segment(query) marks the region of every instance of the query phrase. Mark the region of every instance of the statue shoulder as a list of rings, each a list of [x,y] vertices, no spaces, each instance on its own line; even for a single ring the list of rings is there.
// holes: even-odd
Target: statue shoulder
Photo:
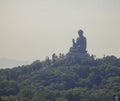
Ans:
[[[86,40],[86,37],[84,36],[82,37],[81,38],[81,39]]]

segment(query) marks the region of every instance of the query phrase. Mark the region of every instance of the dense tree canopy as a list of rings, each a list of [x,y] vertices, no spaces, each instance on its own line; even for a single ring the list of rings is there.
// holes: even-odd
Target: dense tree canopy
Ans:
[[[113,96],[116,95],[120,95],[120,59],[115,57],[116,56],[107,56],[100,59],[94,59],[82,60],[75,58],[71,58],[70,60],[66,60],[64,55],[62,54],[58,55],[57,57],[54,53],[51,61],[48,57],[45,61],[40,61],[38,60],[34,61],[31,65],[21,66],[11,69],[1,69],[0,72],[0,101],[113,101]]]

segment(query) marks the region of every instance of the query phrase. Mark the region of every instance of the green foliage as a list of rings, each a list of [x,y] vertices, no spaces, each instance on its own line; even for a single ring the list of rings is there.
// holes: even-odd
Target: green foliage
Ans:
[[[53,60],[49,60],[48,56],[46,60],[41,62],[38,60],[35,61],[30,65],[18,67],[11,69],[1,69],[0,72],[0,101],[112,101],[113,95],[118,94],[116,95],[120,95],[120,85],[119,87],[120,81],[120,59],[113,56],[108,56],[101,59],[91,60],[84,60],[74,59],[66,60],[64,56],[65,55],[59,54],[61,55],[57,56],[54,54],[52,58],[53,58]]]
[[[4,96],[15,95],[17,94],[19,90],[18,86],[16,82],[11,80],[10,81],[6,80],[4,80],[0,82],[0,96]]]

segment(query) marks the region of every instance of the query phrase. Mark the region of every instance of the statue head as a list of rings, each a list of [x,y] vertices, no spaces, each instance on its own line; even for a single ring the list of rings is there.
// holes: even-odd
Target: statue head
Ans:
[[[81,30],[78,31],[79,36],[83,36],[83,31]]]

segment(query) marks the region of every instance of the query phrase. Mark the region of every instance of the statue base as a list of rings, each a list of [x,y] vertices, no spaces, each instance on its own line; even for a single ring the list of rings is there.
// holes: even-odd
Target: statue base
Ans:
[[[90,55],[86,52],[88,51],[80,52],[77,48],[71,47],[67,55],[68,59],[70,57],[76,57],[82,59],[90,59]]]

